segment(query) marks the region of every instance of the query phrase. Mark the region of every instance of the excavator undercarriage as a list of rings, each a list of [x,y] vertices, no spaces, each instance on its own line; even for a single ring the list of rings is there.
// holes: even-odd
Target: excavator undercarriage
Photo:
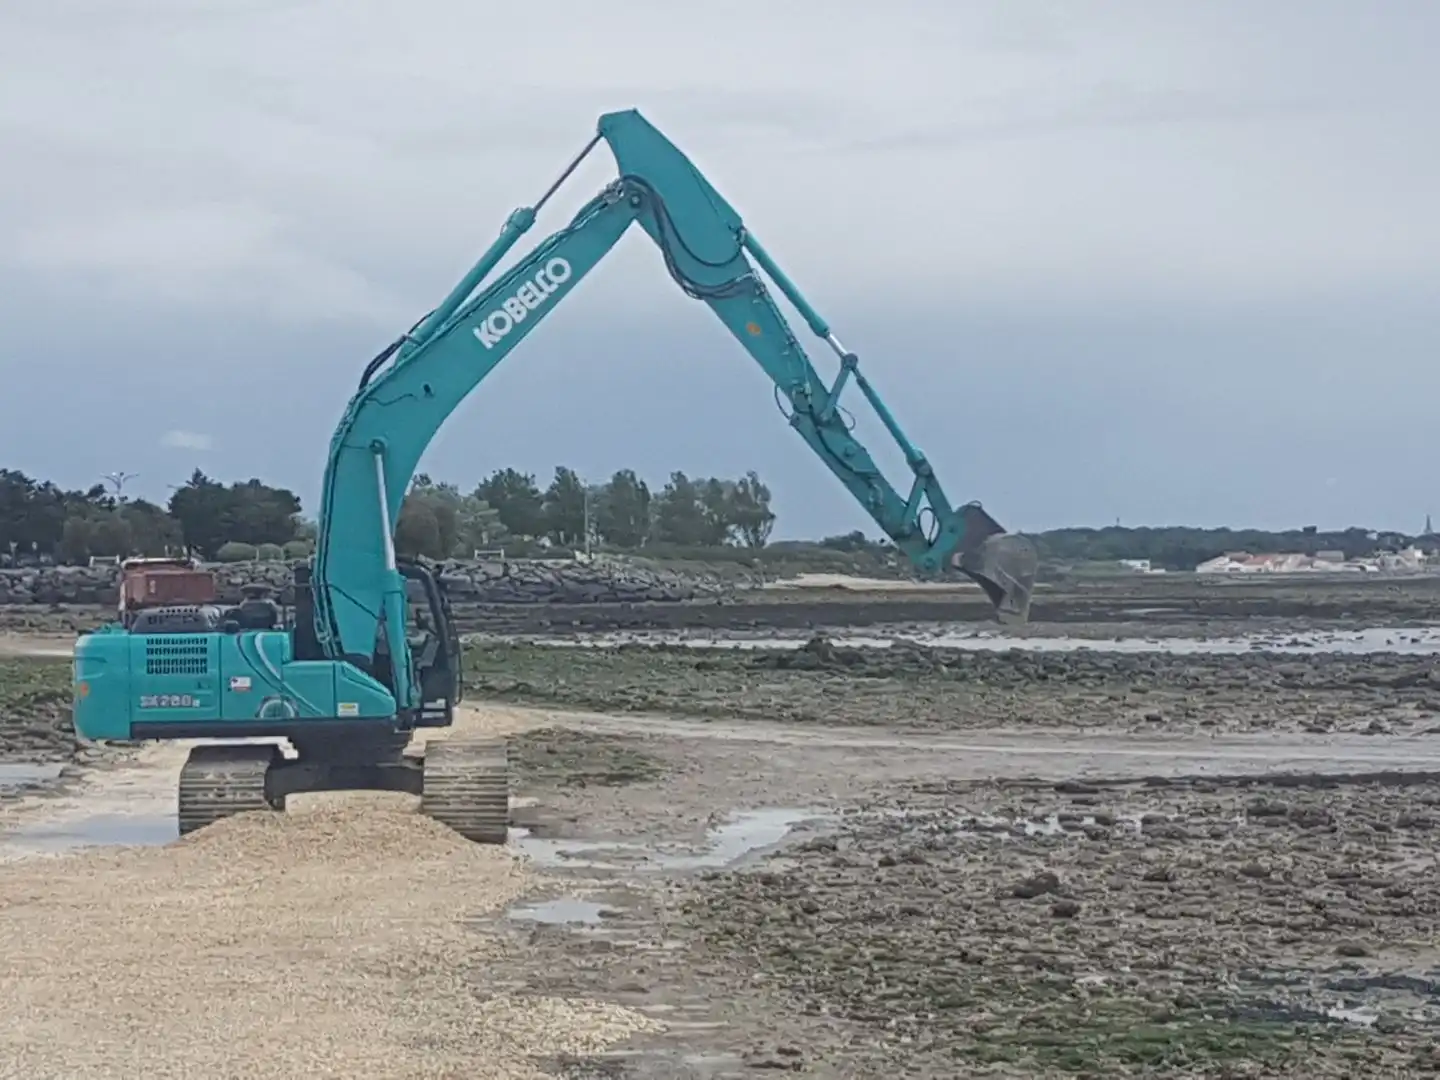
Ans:
[[[394,791],[419,796],[421,812],[472,841],[484,844],[504,844],[508,832],[509,802],[507,747],[502,740],[456,738],[430,741],[421,754],[407,754],[403,745],[386,748],[375,744],[357,746],[348,754],[326,753],[316,746],[304,747],[291,758],[275,743],[201,745],[192,749],[180,773],[178,801],[179,830],[182,836],[232,815],[248,811],[284,811],[289,795],[344,790]]]

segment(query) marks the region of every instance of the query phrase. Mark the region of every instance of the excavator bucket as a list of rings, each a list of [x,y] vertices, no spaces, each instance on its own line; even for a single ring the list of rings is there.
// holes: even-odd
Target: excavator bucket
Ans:
[[[964,538],[953,564],[980,585],[995,607],[999,621],[1006,624],[1022,624],[1027,621],[1038,567],[1038,553],[1032,541],[1020,535],[1008,533],[980,505],[970,504],[959,510],[964,526]]]

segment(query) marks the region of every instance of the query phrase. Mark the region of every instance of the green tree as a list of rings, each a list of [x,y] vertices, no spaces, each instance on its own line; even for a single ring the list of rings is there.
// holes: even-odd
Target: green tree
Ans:
[[[881,546],[867,537],[863,531],[855,530],[850,533],[825,537],[819,542],[819,546],[833,550],[850,553],[868,552]]]
[[[500,520],[498,512],[485,501],[478,488],[469,495],[463,495],[457,485],[449,482],[435,483],[427,474],[419,474],[415,479],[412,491],[424,493],[436,502],[437,520],[441,528],[441,541],[450,557],[469,558],[475,550],[487,547],[502,540],[506,531]]]
[[[187,544],[211,559],[229,542],[231,553],[280,546],[290,558],[304,556],[316,526],[301,516],[300,500],[290,491],[253,479],[227,485],[196,470],[163,508],[142,499],[116,499],[101,484],[73,491],[13,469],[0,469],[0,558],[58,557],[81,561],[93,555],[161,554]],[[417,475],[397,521],[398,547],[433,557],[467,557],[474,549],[491,547],[511,535],[524,539],[547,535],[564,544],[584,540],[585,488],[573,471],[561,468],[545,494],[532,477],[512,469],[499,469],[467,496],[455,485]],[[770,545],[775,518],[767,486],[752,471],[737,480],[693,479],[677,470],[657,495],[631,470],[620,470],[590,493],[591,529],[604,543],[633,549],[653,540],[686,547],[739,543],[752,548]],[[1316,553],[1333,550],[1352,558],[1411,544],[1415,538],[1395,532],[1354,527],[1327,531],[1308,525],[1285,531],[1174,526],[1057,529],[1035,536],[1042,558],[1052,566],[1146,558],[1158,567],[1188,571],[1203,561],[1231,551]],[[890,558],[893,550],[858,533],[821,540],[818,545],[772,545],[788,549],[824,549]],[[1422,546],[1437,547],[1434,538],[1422,538]]]
[[[734,484],[730,491],[729,523],[745,546],[754,549],[763,548],[768,541],[776,519],[771,507],[771,492],[752,469]]]
[[[175,490],[169,501],[168,511],[180,524],[185,542],[205,557],[213,557],[222,545],[233,538],[228,535],[230,524],[228,514],[230,503],[229,495],[224,485],[196,469],[185,485]]]
[[[418,497],[408,494],[402,505],[395,532],[395,545],[397,554],[412,558],[421,556],[434,559],[444,558],[446,551],[443,544],[441,528],[436,512],[437,500],[423,496]]]
[[[461,550],[461,557],[470,557],[475,550],[487,549],[503,542],[508,534],[497,510],[475,492],[461,499],[458,509]]]
[[[428,539],[426,549],[415,554],[423,554],[430,558],[447,558],[454,555],[460,540],[460,518],[459,507],[463,497],[452,483],[436,483],[426,474],[419,474],[414,479],[403,503],[400,518],[404,520],[407,506],[418,508],[423,506],[429,518],[433,518],[435,533],[433,539]],[[429,537],[429,523],[424,526],[425,536]]]
[[[555,471],[554,477],[543,498],[545,533],[554,543],[572,547],[584,542],[588,491],[583,481],[573,470],[560,465]]]
[[[91,522],[87,517],[74,516],[65,521],[59,546],[59,553],[65,562],[73,564],[84,563],[91,554]]]
[[[187,483],[172,494],[168,507],[169,514],[179,522],[185,543],[207,557],[213,556],[224,543],[231,541],[256,546],[263,544],[283,545],[294,537],[301,509],[300,499],[289,489],[272,487],[255,478],[225,486],[196,469]]]
[[[711,530],[701,498],[701,488],[682,471],[674,471],[659,497],[654,500],[654,533],[657,540],[665,543],[682,546],[696,546],[704,544]]]
[[[124,557],[133,553],[133,537],[129,524],[118,510],[97,508],[85,514],[70,517],[63,526],[60,553],[67,562],[82,563],[92,557]]]
[[[505,530],[497,512],[476,493],[463,496],[455,483],[435,482],[426,474],[418,474],[414,480],[406,501],[416,500],[425,502],[434,514],[439,532],[437,542],[444,555],[433,557],[469,558],[475,550],[488,547],[504,539]]]
[[[100,485],[88,493],[66,492],[49,482],[36,481],[19,470],[0,470],[0,550],[8,554],[12,544],[17,554],[55,553],[60,545],[66,521],[73,507],[88,511],[95,495],[105,493]]]
[[[244,482],[232,484],[226,493],[228,501],[226,512],[228,531],[227,539],[258,546],[264,544],[282,545],[294,537],[301,509],[300,499],[291,490],[272,487],[252,478]]]
[[[640,548],[649,537],[651,527],[652,501],[650,489],[631,469],[623,469],[614,473],[608,483],[601,488],[594,500],[595,530],[599,539],[608,544],[625,549]]]
[[[718,547],[728,545],[732,538],[733,483],[712,477],[698,483],[699,499],[703,521],[703,528],[699,542],[705,546]]]
[[[545,534],[545,519],[542,494],[533,475],[521,473],[510,467],[495,472],[477,487],[475,495],[495,510],[501,523],[509,533],[522,538],[535,538]]]
[[[118,509],[128,526],[134,552],[142,555],[157,556],[169,553],[177,553],[183,549],[183,538],[180,523],[159,506],[142,499],[123,501]]]

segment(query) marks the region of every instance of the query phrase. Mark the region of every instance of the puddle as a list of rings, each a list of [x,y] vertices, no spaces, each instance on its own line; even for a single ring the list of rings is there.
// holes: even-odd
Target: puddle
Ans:
[[[821,812],[810,810],[767,808],[733,814],[729,823],[711,830],[709,850],[701,854],[677,856],[656,856],[661,868],[675,870],[714,869],[731,866],[751,855],[757,855],[782,841],[796,824],[821,816]]]
[[[178,838],[178,826],[173,817],[152,817],[133,815],[97,815],[69,822],[18,829],[4,837],[4,845],[44,853],[56,853],[90,846],[143,846],[168,844]]]
[[[595,902],[573,898],[559,898],[546,901],[517,905],[507,912],[508,917],[516,920],[537,922],[552,925],[576,924],[593,925],[602,922],[602,912],[608,910],[605,906]]]
[[[59,764],[11,763],[0,763],[0,792],[15,792],[46,785],[58,780],[64,766]]]
[[[593,856],[605,852],[638,853],[642,858],[651,850],[644,845],[590,840],[570,840],[534,837],[524,827],[511,827],[510,842],[524,855],[541,867],[552,868],[572,868],[618,870],[626,869],[630,864],[624,861],[608,861]]]
[[[762,808],[733,814],[726,823],[710,830],[705,851],[673,854],[656,846],[634,843],[587,840],[568,840],[532,837],[525,829],[512,829],[512,841],[519,851],[542,867],[614,870],[684,871],[730,867],[781,842],[797,824],[827,817],[822,810],[790,808]]]
[[[1373,1027],[1379,1019],[1379,1014],[1372,1009],[1333,1007],[1325,1010],[1327,1016],[1334,1020],[1366,1027]]]

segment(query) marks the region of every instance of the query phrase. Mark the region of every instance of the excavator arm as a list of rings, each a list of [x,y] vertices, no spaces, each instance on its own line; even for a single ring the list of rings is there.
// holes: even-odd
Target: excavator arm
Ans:
[[[405,580],[397,568],[393,535],[404,494],[424,451],[446,418],[512,349],[601,261],[635,222],[658,246],[670,276],[688,296],[704,301],[770,377],[791,425],[921,572],[959,569],[981,584],[1003,621],[1026,619],[1037,565],[1034,547],[1022,537],[1007,533],[976,503],[953,507],[925,456],[910,442],[849,352],[745,226],[741,218],[681,152],[635,110],[602,115],[594,138],[534,207],[514,211],[496,242],[439,306],[371,362],[334,435],[324,480],[312,577],[316,637],[326,655],[370,667],[381,624],[391,657],[409,657],[404,635]],[[475,291],[535,220],[538,210],[600,141],[610,144],[620,175],[570,221],[480,293]],[[914,478],[904,495],[886,480],[839,407],[840,393],[853,381],[902,450]],[[809,327],[841,358],[838,377],[829,386],[821,379],[757,272],[757,265],[802,315]],[[397,704],[403,708],[415,705],[408,662],[393,665]]]

